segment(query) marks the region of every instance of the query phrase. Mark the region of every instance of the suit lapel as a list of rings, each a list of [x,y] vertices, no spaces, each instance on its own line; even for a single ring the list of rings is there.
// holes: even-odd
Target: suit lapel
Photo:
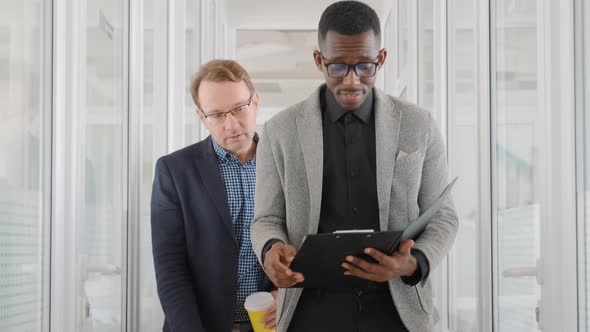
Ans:
[[[376,98],[374,106],[375,116],[376,154],[376,167],[377,189],[380,220],[380,227],[382,231],[388,230],[389,209],[395,159],[398,143],[398,139],[402,114],[399,110],[395,108],[390,98],[378,89],[374,89]]]
[[[320,88],[306,100],[301,114],[297,118],[298,135],[301,146],[307,176],[310,200],[309,233],[312,234],[317,233],[321,208],[321,200],[323,169],[323,135],[320,100]]]
[[[224,185],[219,168],[216,156],[212,146],[211,137],[208,137],[199,152],[194,166],[198,171],[206,189],[217,211],[221,221],[232,239],[235,246],[239,247],[236,239],[235,238],[231,216]]]

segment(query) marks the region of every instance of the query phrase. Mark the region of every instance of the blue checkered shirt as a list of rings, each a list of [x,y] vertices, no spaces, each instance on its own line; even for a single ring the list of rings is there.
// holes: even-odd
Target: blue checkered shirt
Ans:
[[[235,236],[239,245],[238,285],[236,311],[234,321],[239,322],[247,321],[248,317],[244,305],[245,298],[252,293],[257,292],[264,275],[253,250],[250,235],[250,226],[254,216],[254,204],[256,159],[255,157],[243,164],[235,157],[212,140],[214,150],[216,154],[220,171],[224,184]]]

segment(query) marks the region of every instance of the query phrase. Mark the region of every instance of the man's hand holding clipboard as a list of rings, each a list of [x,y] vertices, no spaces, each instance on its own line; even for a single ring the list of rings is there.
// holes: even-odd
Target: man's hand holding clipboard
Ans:
[[[294,285],[302,283],[304,280],[302,273],[296,273],[291,270],[290,266],[296,255],[297,250],[294,246],[280,242],[275,242],[265,255],[264,262],[264,271],[277,288],[286,288],[293,287]]]
[[[390,255],[374,248],[367,248],[362,251],[376,262],[370,262],[357,256],[346,256],[346,261],[340,265],[345,269],[344,275],[357,277],[363,279],[378,282],[382,282],[404,276],[411,276],[415,271],[417,267],[417,261],[411,254],[411,249],[414,245],[414,240],[406,240],[401,242],[398,249],[394,253]]]
[[[441,195],[433,205],[428,209],[414,222],[407,227],[402,234],[399,248],[391,255],[380,251],[374,248],[365,248],[363,252],[373,258],[377,262],[369,262],[359,257],[351,256],[346,256],[346,262],[340,265],[347,270],[344,274],[355,276],[360,278],[378,282],[382,282],[404,276],[412,276],[418,266],[416,260],[411,254],[411,249],[414,245],[414,241],[424,230],[439,209],[458,178],[456,177],[445,189]]]

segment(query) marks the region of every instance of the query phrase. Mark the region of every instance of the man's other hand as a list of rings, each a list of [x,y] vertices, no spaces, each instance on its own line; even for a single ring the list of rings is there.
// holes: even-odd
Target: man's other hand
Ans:
[[[280,288],[287,288],[303,281],[304,279],[303,274],[294,272],[290,269],[290,265],[296,254],[297,250],[294,246],[286,244],[282,242],[275,242],[265,255],[264,262],[264,268],[267,275],[276,286]]]

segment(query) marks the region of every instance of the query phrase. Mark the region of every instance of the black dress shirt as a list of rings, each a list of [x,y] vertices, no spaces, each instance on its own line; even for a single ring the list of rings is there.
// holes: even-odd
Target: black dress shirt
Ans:
[[[373,106],[373,95],[372,90],[367,96],[360,109],[353,111],[347,111],[341,108],[329,89],[325,89],[322,94],[323,140],[323,168],[322,197],[319,228],[318,233],[330,233],[338,230],[365,229],[379,230],[379,213],[376,178],[375,125]]]

